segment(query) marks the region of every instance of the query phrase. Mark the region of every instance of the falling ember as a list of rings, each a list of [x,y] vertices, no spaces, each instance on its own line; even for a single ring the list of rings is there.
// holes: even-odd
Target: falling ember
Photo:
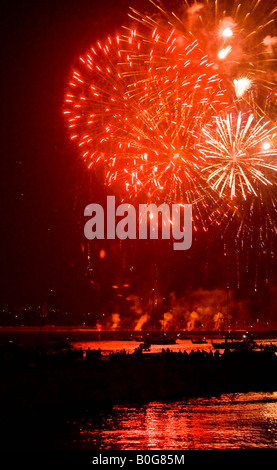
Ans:
[[[99,255],[100,259],[104,259],[106,256],[106,251],[103,249],[101,249],[99,253]]]

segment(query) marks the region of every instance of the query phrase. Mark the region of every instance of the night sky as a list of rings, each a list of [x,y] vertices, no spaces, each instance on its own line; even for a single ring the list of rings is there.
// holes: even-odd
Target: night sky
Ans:
[[[1,292],[2,302],[21,301],[40,301],[60,276],[67,276],[71,265],[80,250],[74,235],[76,224],[72,213],[78,185],[79,169],[78,155],[69,141],[62,113],[65,88],[73,62],[93,41],[120,26],[128,8],[128,1],[114,2],[105,0],[101,2],[89,1],[31,1],[5,2],[2,6],[2,47],[4,51],[1,80],[4,103],[2,127],[1,184],[2,197],[1,236]]]
[[[53,289],[56,304],[63,308],[79,311],[90,308],[92,302],[96,302],[88,274],[82,215],[92,193],[102,198],[106,191],[101,182],[89,176],[68,136],[62,113],[65,89],[72,65],[95,41],[117,32],[125,21],[130,1],[59,0],[39,1],[33,0],[16,2],[11,0],[2,4],[1,25],[3,55],[1,77],[2,102],[1,201],[1,305],[43,304],[49,297],[49,292]],[[103,248],[108,252],[104,260],[97,259],[95,263],[94,281],[101,284],[102,299],[112,295],[111,284],[130,283],[141,292],[146,289],[147,280],[155,279],[157,266],[159,271],[158,281],[166,296],[171,290],[182,296],[188,290],[226,288],[226,268],[223,264],[223,246],[218,245],[218,237],[201,235],[194,238],[194,249],[182,256],[172,252],[164,246],[142,246],[141,255],[134,261],[135,253],[140,250],[140,245],[127,244],[122,261],[122,247],[95,244],[95,252]],[[245,275],[237,295],[243,299],[247,298],[263,312],[263,303],[267,298],[267,307],[272,313],[276,302],[275,271],[271,266],[270,283],[263,282],[267,276],[263,266],[259,292],[255,292],[254,275]],[[235,277],[236,269],[234,254],[231,248],[229,255],[234,263],[231,269]],[[233,288],[237,288],[237,280],[233,277]]]

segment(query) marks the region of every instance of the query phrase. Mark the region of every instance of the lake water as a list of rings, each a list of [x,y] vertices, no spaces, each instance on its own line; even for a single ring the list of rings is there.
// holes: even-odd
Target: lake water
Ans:
[[[277,449],[277,392],[269,393],[251,392],[242,394],[224,394],[219,397],[205,398],[197,398],[172,402],[152,402],[139,407],[122,405],[114,407],[112,411],[99,413],[98,416],[91,417],[87,415],[78,420],[68,420],[63,443],[64,448],[94,450],[170,450],[267,449]]]

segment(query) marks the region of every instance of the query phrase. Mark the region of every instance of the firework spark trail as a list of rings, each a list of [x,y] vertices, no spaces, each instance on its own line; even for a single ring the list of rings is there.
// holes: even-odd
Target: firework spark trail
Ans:
[[[277,155],[277,150],[271,147],[271,143],[275,135],[276,128],[269,127],[269,122],[261,118],[253,125],[254,117],[253,113],[247,117],[240,112],[237,114],[228,114],[224,117],[216,117],[215,122],[215,127],[202,128],[205,139],[198,147],[200,152],[206,160],[206,166],[201,170],[208,173],[207,179],[211,184],[213,189],[218,190],[220,197],[229,189],[231,200],[239,193],[246,200],[247,193],[252,193],[257,197],[257,192],[255,188],[260,183],[267,185],[273,184],[270,178],[270,172],[276,172],[277,168],[275,160]]]
[[[187,75],[179,74],[177,69],[172,76],[167,75],[163,78],[154,80],[151,76],[146,81],[148,89],[143,88],[139,93],[140,82],[135,83],[140,115],[136,121],[127,121],[132,125],[126,128],[126,144],[130,143],[130,136],[133,137],[133,148],[136,152],[136,159],[130,171],[144,187],[148,189],[148,193],[152,194],[163,189],[166,181],[177,184],[182,185],[186,180],[192,184],[195,179],[196,173],[199,169],[198,158],[195,154],[195,144],[199,130],[209,117],[215,113],[215,109],[220,103],[223,108],[224,92],[218,88],[219,80],[215,73],[207,74],[207,64],[200,61],[195,79],[196,71],[191,71],[192,67],[188,67]],[[154,182],[155,187],[149,190],[149,185]],[[124,155],[131,161],[127,151]],[[186,85],[191,86],[190,90],[183,87]],[[187,66],[191,63],[187,58]],[[202,89],[200,94],[197,89]],[[166,193],[171,193],[172,198],[172,190]],[[128,169],[123,170],[128,173]]]
[[[66,107],[64,113],[66,117],[71,135],[71,139],[77,141],[82,156],[90,165],[90,161],[94,162],[101,157],[101,153],[105,148],[105,142],[110,133],[115,120],[124,113],[127,99],[118,68],[118,56],[120,59],[120,50],[118,47],[120,40],[118,36],[114,42],[109,37],[107,43],[103,45],[99,42],[87,53],[85,57],[81,57],[78,69],[73,71],[65,101]],[[110,52],[112,48],[113,53]]]

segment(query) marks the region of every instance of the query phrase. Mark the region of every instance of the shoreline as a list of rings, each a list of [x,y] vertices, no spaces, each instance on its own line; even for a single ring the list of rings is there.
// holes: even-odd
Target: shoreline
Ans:
[[[114,340],[112,339],[121,340],[134,339],[140,337],[152,336],[152,331],[144,330],[110,329],[100,329],[92,327],[54,325],[34,326],[0,326],[0,338],[8,334],[20,335],[35,334],[43,336],[51,335],[55,337],[57,335],[63,335],[68,336],[73,335],[85,337],[86,336],[94,340]],[[225,330],[215,330],[209,329],[207,330],[198,329],[194,330],[187,330],[165,331],[164,336],[173,337],[181,339],[186,339],[191,337],[200,338],[204,337],[207,339],[216,339],[224,337],[228,332]],[[229,330],[228,334],[235,338],[238,338],[245,334],[248,334],[254,337],[260,337],[264,339],[271,338],[277,338],[277,329],[255,329],[245,328],[243,329],[237,329]],[[164,333],[159,330],[154,330],[153,335],[161,335]]]
[[[1,376],[0,399],[0,408],[3,413],[20,412],[35,413],[39,411],[61,414],[69,414],[76,411],[89,410],[94,411],[120,404],[127,404],[165,400],[175,400],[198,396],[217,396],[223,393],[231,393],[257,391],[277,391],[277,354],[267,351],[227,351],[223,354],[202,351],[186,352],[174,352],[165,350],[159,354],[146,354],[139,351],[132,353],[112,353],[104,357],[99,350],[93,350],[84,358],[80,350],[62,351],[48,355],[42,349],[29,351],[15,346],[4,357],[2,349],[0,367]]]

